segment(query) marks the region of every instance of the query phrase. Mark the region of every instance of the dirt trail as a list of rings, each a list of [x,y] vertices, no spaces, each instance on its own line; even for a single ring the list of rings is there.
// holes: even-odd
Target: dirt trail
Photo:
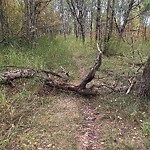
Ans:
[[[100,118],[100,114],[99,114],[94,106],[92,106],[92,103],[88,103],[90,102],[83,104],[82,103],[81,110],[81,114],[80,114],[83,119],[83,121],[81,127],[79,131],[78,140],[78,150],[103,150],[103,148],[98,141],[99,141],[99,127],[97,121],[98,118]],[[86,75],[86,72],[82,64],[82,60],[80,59],[76,59],[76,62],[78,66],[80,75],[83,77]]]
[[[78,148],[78,150],[100,150],[104,149],[100,146],[99,141],[99,131],[97,130],[100,130],[96,127],[98,127],[97,121],[97,118],[99,118],[99,114],[97,113],[96,109],[95,109],[89,104],[85,104],[87,105],[83,106],[81,112],[82,110],[83,120],[84,118],[82,125],[82,126],[79,131]]]

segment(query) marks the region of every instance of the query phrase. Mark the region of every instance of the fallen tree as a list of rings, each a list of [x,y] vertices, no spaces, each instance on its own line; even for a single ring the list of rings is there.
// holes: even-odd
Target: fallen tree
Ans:
[[[29,68],[24,67],[8,66],[2,66],[4,67],[8,67],[17,68],[17,70],[9,71],[2,73],[0,73],[0,77],[1,81],[10,85],[10,86],[14,86],[12,81],[18,78],[23,78],[36,77],[43,80],[41,81],[44,81],[44,84],[50,87],[54,87],[58,89],[68,91],[72,91],[81,95],[87,96],[88,95],[96,95],[97,93],[97,91],[93,88],[87,88],[87,84],[91,82],[94,78],[96,73],[99,69],[101,65],[102,61],[102,52],[97,44],[98,53],[97,58],[95,63],[83,80],[81,81],[79,85],[76,85],[68,83],[63,82],[58,80],[58,79],[52,77],[63,78],[65,77],[55,72],[47,70],[37,70]],[[64,73],[68,76],[69,76],[68,72]],[[46,74],[44,75],[40,74],[42,73]]]

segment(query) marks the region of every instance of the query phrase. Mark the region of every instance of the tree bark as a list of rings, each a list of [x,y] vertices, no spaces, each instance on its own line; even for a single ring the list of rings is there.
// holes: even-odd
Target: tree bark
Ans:
[[[37,1],[33,0],[24,0],[25,8],[26,24],[26,38],[28,42],[28,44],[30,44],[32,48],[34,48],[36,44],[37,34],[37,24],[39,15],[44,8],[49,4],[51,0],[42,1],[38,0]]]
[[[78,25],[75,17],[74,20],[74,33],[77,41],[78,37]]]
[[[111,38],[113,30],[114,24],[114,20],[115,6],[115,0],[112,0],[111,10],[110,23],[110,27],[108,35],[108,42],[110,38]]]
[[[66,23],[66,20],[64,14],[64,1],[62,0],[60,2],[60,10],[62,23],[62,28],[65,41],[66,39],[66,25],[65,27]]]
[[[92,0],[90,10],[90,39],[92,42],[93,34],[93,20],[94,16],[93,18],[94,14],[94,9],[93,11],[94,2]]]
[[[107,3],[106,16],[106,21],[105,28],[104,41],[104,54],[106,55],[107,54],[108,46],[108,39],[109,41],[108,37],[109,31],[109,27],[110,23],[109,25],[110,19],[110,8],[111,0],[108,0]]]
[[[97,46],[99,53],[97,57],[96,61],[94,65],[90,71],[80,84],[78,87],[80,88],[78,89],[86,89],[86,85],[94,79],[96,73],[100,67],[102,62],[102,52],[99,47],[98,44]]]
[[[71,12],[72,16],[73,16],[75,21],[77,21],[77,22],[79,26],[78,26],[80,30],[81,35],[80,33],[80,35],[83,43],[84,45],[85,39],[85,19],[87,14],[86,11],[85,1],[81,0],[83,1],[71,0],[66,0],[67,3]]]
[[[143,72],[142,78],[140,83],[139,94],[142,96],[146,96],[150,97],[150,55],[149,57],[146,64],[145,65]]]
[[[100,32],[101,26],[100,27],[101,23],[101,0],[98,0],[97,3],[97,10],[96,23],[96,33],[95,37],[96,41],[101,39],[100,38],[101,32],[100,34],[101,30]]]
[[[36,17],[35,14],[35,1],[33,0],[24,0],[25,6],[26,23],[26,38],[28,42],[28,44],[31,44],[31,47],[34,47],[36,35],[36,20],[38,20],[34,17]]]
[[[3,1],[4,0],[0,0],[0,20],[2,32],[2,40],[5,44],[9,44],[9,28],[8,21],[5,15],[4,16],[4,11],[3,6],[4,8]]]

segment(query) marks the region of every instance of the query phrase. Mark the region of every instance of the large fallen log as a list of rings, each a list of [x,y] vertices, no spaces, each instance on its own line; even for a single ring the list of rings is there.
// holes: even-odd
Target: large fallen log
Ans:
[[[22,67],[22,69],[18,69],[13,71],[9,71],[2,73],[0,73],[0,77],[1,81],[3,81],[9,84],[9,85],[13,85],[12,82],[15,79],[20,78],[35,77],[41,79],[42,79],[47,86],[53,87],[57,89],[68,91],[72,91],[81,95],[92,95],[92,96],[97,94],[97,91],[92,88],[87,88],[86,85],[91,82],[94,78],[96,73],[100,67],[102,62],[102,52],[97,43],[98,55],[96,61],[92,68],[91,68],[89,72],[81,82],[79,85],[68,84],[51,77],[49,77],[49,74],[58,78],[63,78],[63,76],[59,74],[52,71],[46,70],[36,70],[28,68]],[[45,73],[46,75],[46,77],[41,75],[41,73]],[[69,76],[68,73],[67,71],[67,76]],[[10,66],[11,67],[16,67],[14,66]],[[6,66],[6,67],[10,67],[8,66]]]
[[[10,85],[10,86],[14,86],[13,85],[12,81],[15,79],[20,78],[24,78],[33,77],[35,73],[35,71],[31,69],[16,69],[18,70],[9,71],[2,73],[0,73],[0,81],[3,82],[4,82]]]

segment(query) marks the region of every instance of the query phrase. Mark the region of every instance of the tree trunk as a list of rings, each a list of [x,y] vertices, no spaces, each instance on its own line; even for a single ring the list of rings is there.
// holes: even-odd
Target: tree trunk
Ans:
[[[74,33],[76,37],[76,41],[78,38],[78,25],[75,17],[74,19]]]
[[[115,6],[115,0],[112,0],[111,12],[110,23],[110,27],[108,35],[108,42],[110,38],[111,38],[113,30],[114,24],[114,20]]]
[[[100,37],[101,33],[100,35],[101,30],[100,32],[101,25],[100,27],[101,21],[101,0],[98,0],[97,3],[97,11],[96,24],[96,33],[95,37],[96,41],[99,40],[100,40]]]
[[[81,36],[81,38],[84,45],[85,42],[85,32],[84,25],[82,24],[80,24]]]
[[[147,26],[145,24],[144,29],[144,39],[146,42],[147,38]]]
[[[63,6],[64,2],[65,1],[61,0],[60,3],[60,10],[62,23],[62,29],[65,41],[66,39],[66,28],[65,23],[66,25],[65,21],[66,22],[64,15],[64,4]]]
[[[5,15],[4,16],[4,11],[3,6],[4,8],[3,3],[3,2],[4,1],[0,0],[0,19],[2,34],[2,40],[5,44],[9,44],[9,28],[8,21]]]
[[[142,78],[140,83],[139,94],[142,96],[148,96],[149,98],[150,94],[150,55],[145,66],[143,72]]]
[[[87,15],[85,3],[84,1],[80,1],[74,0],[76,1],[71,0],[70,2],[70,0],[66,0],[67,3],[71,12],[72,16],[73,16],[75,21],[74,24],[75,22],[79,25],[76,27],[79,27],[80,31],[80,36],[82,40],[83,44],[84,44],[85,40],[85,20]]]
[[[123,34],[126,26],[129,20],[128,20],[131,12],[134,4],[134,0],[131,0],[130,2],[127,10],[124,14],[124,18],[123,25],[122,25],[119,33],[119,37],[120,39],[123,38]]]
[[[30,44],[33,49],[35,46],[36,39],[37,35],[37,20],[38,16],[37,11],[35,0],[24,0],[25,4],[25,8],[26,22],[26,38],[28,42],[28,44]]]
[[[93,34],[93,22],[94,10],[93,11],[94,2],[92,0],[90,11],[90,39],[92,42]]]
[[[93,12],[91,11],[90,26],[90,39],[92,42],[93,32]]]
[[[108,49],[108,39],[109,41],[108,37],[109,31],[108,33],[109,29],[110,15],[110,8],[111,0],[108,0],[107,3],[106,16],[106,23],[105,28],[104,41],[104,50],[103,52],[106,56]]]

